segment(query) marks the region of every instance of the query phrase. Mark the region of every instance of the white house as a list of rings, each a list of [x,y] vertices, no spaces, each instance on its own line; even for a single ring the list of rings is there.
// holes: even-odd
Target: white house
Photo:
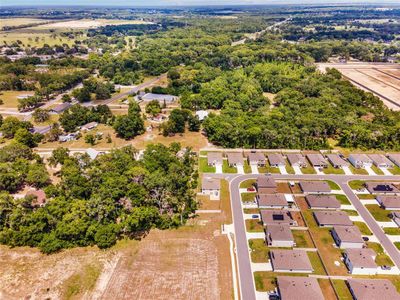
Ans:
[[[348,159],[352,165],[356,168],[360,168],[371,167],[373,163],[373,161],[365,154],[350,154],[348,158]]]

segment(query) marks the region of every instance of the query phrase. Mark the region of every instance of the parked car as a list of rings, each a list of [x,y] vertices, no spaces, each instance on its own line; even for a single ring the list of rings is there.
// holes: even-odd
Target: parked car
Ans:
[[[365,242],[369,241],[369,238],[368,237],[362,237],[364,241],[367,241]]]
[[[253,214],[252,217],[252,219],[259,219],[259,215],[257,214]]]
[[[385,270],[391,270],[391,267],[386,265],[384,265],[380,267],[382,268],[380,269]]]
[[[251,187],[247,188],[247,191],[250,192],[254,192],[255,190],[255,188],[254,187]]]

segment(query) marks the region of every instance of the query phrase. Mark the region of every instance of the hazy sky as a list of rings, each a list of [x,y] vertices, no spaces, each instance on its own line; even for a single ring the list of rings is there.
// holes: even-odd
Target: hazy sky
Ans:
[[[19,5],[27,5],[31,6],[36,5],[63,5],[61,6],[70,5],[105,5],[109,6],[113,5],[126,6],[173,6],[177,5],[181,6],[188,5],[223,5],[252,4],[317,4],[340,3],[375,3],[379,4],[388,3],[399,3],[399,0],[327,0],[273,0],[116,0],[112,1],[108,0],[78,0],[80,1],[65,0],[0,0],[0,6]]]

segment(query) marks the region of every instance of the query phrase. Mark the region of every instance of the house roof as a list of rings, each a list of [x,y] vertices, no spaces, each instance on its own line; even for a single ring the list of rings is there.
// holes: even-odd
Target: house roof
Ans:
[[[347,161],[342,158],[337,154],[328,154],[326,155],[329,161],[335,166],[339,166],[343,167],[344,166],[348,166],[350,165]]]
[[[243,164],[243,157],[242,153],[236,152],[228,152],[227,154],[226,152],[227,158],[229,163],[234,164]]]
[[[207,155],[208,164],[217,163],[223,164],[223,156],[221,152],[208,152]]]
[[[346,280],[351,289],[353,294],[357,300],[370,299],[389,299],[396,300],[400,299],[400,295],[397,291],[394,285],[387,279],[364,279],[366,278],[360,279],[350,278]]]
[[[248,154],[248,158],[250,162],[265,162],[266,158],[265,160],[265,155],[263,153],[259,152],[252,152]]]
[[[307,165],[307,163],[306,159],[302,154],[296,153],[295,154],[291,153],[292,154],[287,154],[287,158],[290,164],[292,165],[296,164],[301,165]]]
[[[376,263],[374,258],[376,254],[372,249],[366,248],[363,248],[359,249],[346,249],[345,253],[348,259],[351,263],[353,267],[366,268],[376,268],[378,267]]]
[[[339,211],[315,211],[313,213],[319,225],[340,225],[349,226],[353,225],[353,224],[349,217],[345,212]]]
[[[271,262],[275,271],[275,269],[282,270],[290,270],[294,271],[299,270],[308,270],[312,271],[313,269],[306,251],[302,250],[284,250],[279,249],[275,250],[271,250],[270,253]]]
[[[370,193],[399,193],[400,191],[399,189],[392,184],[391,183],[383,182],[369,182],[365,184],[367,188]]]
[[[270,224],[290,224],[294,222],[292,217],[289,211],[285,210],[261,210],[261,216],[263,223],[267,225]]]
[[[400,208],[400,196],[379,195],[378,195],[376,198],[378,202],[382,204],[382,206],[389,208]]]
[[[273,153],[268,155],[268,158],[270,165],[285,165],[286,163],[286,162],[282,154]]]
[[[289,225],[284,224],[280,225],[271,224],[267,226],[266,231],[267,235],[269,235],[270,239],[273,241],[294,241],[293,235],[290,229]]]
[[[372,163],[372,161],[366,154],[362,154],[356,153],[355,154],[351,154],[349,155],[349,159],[353,159],[352,160],[364,163]]]
[[[331,208],[336,209],[340,208],[341,204],[340,203],[336,198],[335,196],[331,195],[307,195],[306,198],[307,203],[309,204],[310,208]]]
[[[307,154],[307,158],[308,158],[311,164],[311,165],[315,166],[322,165],[326,165],[327,163],[326,159],[322,155],[318,153],[319,154]]]
[[[394,164],[388,158],[383,155],[379,154],[368,154],[369,158],[373,161],[374,164],[379,165],[386,164],[384,165],[393,166]]]
[[[82,126],[81,129],[90,129],[97,126],[99,124],[96,122],[92,122],[88,123]]]
[[[258,195],[258,202],[259,206],[286,206],[289,204],[288,203],[284,194],[262,194]]]
[[[399,166],[400,166],[400,153],[390,153],[389,155],[388,153],[388,158],[393,162]]]
[[[334,226],[333,229],[340,240],[341,242],[358,243],[364,243],[361,233],[358,227],[356,226]]]
[[[276,188],[277,186],[277,185],[273,177],[269,176],[260,176],[262,177],[258,177],[256,181],[257,186],[258,190],[260,188]]]
[[[33,133],[45,134],[51,130],[52,126],[50,125],[46,126],[34,126],[32,132]]]
[[[177,97],[177,96],[165,94],[164,94],[147,93],[140,97],[144,101],[158,100],[159,101],[173,102]]]
[[[303,192],[313,193],[323,192],[327,193],[331,192],[331,189],[328,183],[324,181],[300,181],[299,184]]]
[[[279,292],[282,300],[301,300],[305,299],[310,300],[324,300],[324,296],[316,278],[307,277],[291,276],[277,276],[277,283],[279,288]]]
[[[101,152],[98,151],[92,148],[88,148],[87,150],[86,148],[86,152],[92,160],[97,158],[97,157]]]
[[[72,106],[72,104],[68,102],[67,102],[60,104],[51,109],[53,111],[57,113],[63,112],[65,110]]]
[[[202,182],[202,189],[207,190],[219,190],[220,188],[220,181],[219,179],[215,179],[210,177],[203,177]]]

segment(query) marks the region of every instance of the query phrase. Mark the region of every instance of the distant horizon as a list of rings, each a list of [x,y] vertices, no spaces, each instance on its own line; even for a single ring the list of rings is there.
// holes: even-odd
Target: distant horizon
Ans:
[[[84,7],[103,7],[148,8],[161,8],[166,7],[170,8],[177,7],[221,7],[250,6],[275,6],[279,5],[286,6],[303,6],[312,5],[325,6],[344,5],[348,6],[355,5],[372,5],[376,6],[385,5],[389,5],[400,6],[399,0],[384,0],[380,1],[374,0],[355,0],[351,1],[347,0],[338,0],[330,2],[327,2],[323,0],[305,0],[300,3],[294,0],[269,0],[265,1],[255,0],[220,0],[218,4],[211,0],[136,0],[134,5],[131,0],[116,0],[113,5],[110,5],[108,1],[102,0],[83,0],[78,4],[67,4],[63,3],[58,4],[59,0],[38,0],[34,6],[30,0],[0,0],[0,9],[5,8],[13,8],[18,7],[35,8],[35,7],[42,8],[61,8]],[[152,1],[152,5],[148,3]]]

